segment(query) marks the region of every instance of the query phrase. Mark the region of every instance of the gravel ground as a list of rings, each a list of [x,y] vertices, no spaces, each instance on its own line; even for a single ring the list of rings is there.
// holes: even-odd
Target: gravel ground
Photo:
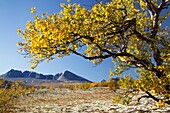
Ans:
[[[15,107],[15,112],[18,113],[145,113],[143,112],[150,113],[170,113],[170,106],[161,109],[154,107],[153,109],[153,106],[157,106],[153,100],[147,99],[143,99],[138,103],[134,100],[130,105],[126,106],[119,104],[115,104],[112,102],[112,98],[118,93],[111,91],[106,88],[93,88],[86,91],[80,90],[76,90],[62,89],[56,88],[56,89],[52,91],[44,89],[39,90],[31,94],[30,93],[28,97],[22,97],[20,98],[18,103]]]

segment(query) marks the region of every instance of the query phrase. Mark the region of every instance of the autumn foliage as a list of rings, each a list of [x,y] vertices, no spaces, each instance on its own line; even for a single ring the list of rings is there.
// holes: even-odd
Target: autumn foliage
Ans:
[[[20,46],[19,50],[21,54],[25,53],[26,56],[30,57],[33,64],[30,68],[35,68],[39,63],[47,59],[47,61],[73,54],[77,55],[91,61],[96,65],[102,63],[107,58],[111,58],[115,66],[113,71],[111,71],[111,75],[121,75],[125,71],[134,68],[139,78],[139,80],[134,81],[127,77],[122,83],[122,87],[126,87],[127,90],[133,88],[144,92],[151,98],[158,102],[163,102],[170,105],[170,100],[166,97],[170,97],[170,86],[169,82],[170,76],[170,29],[165,25],[165,21],[169,18],[170,14],[167,10],[170,4],[169,0],[113,0],[104,4],[102,2],[94,4],[90,9],[80,6],[80,4],[60,4],[63,9],[60,13],[50,15],[45,12],[40,16],[36,14],[36,8],[31,8],[31,13],[33,13],[34,20],[27,22],[25,30],[18,29],[18,32],[25,41],[16,43]],[[93,84],[94,87],[96,84]]]
[[[4,80],[0,80],[0,111],[1,113],[14,112],[13,110],[13,106],[17,103],[17,99],[22,95],[24,96],[26,94],[27,90],[27,89],[21,86],[19,81],[18,83],[17,81],[13,83],[11,82],[5,82]]]
[[[110,89],[108,90],[115,91],[117,89],[119,89],[118,82],[113,80],[108,80],[110,81],[101,82],[97,82],[87,83],[89,82],[83,83],[76,83],[71,85],[67,84],[64,84],[63,87],[66,88],[73,90],[79,90],[80,89],[85,90],[89,90],[90,88],[101,87],[106,87]]]

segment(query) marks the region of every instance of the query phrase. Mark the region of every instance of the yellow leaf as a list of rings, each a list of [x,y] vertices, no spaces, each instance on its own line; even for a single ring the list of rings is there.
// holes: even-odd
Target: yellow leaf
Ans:
[[[36,7],[34,7],[30,9],[30,13],[35,13],[36,11]]]

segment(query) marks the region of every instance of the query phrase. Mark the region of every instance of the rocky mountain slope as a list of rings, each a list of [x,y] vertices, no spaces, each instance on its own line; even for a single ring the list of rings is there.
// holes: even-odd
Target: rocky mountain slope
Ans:
[[[39,83],[46,82],[80,82],[82,83],[87,82],[91,82],[91,81],[84,78],[73,73],[69,71],[65,71],[64,73],[58,73],[54,75],[48,74],[50,75],[46,75],[34,72],[28,71],[24,71],[24,72],[17,70],[11,69],[11,70],[4,74],[0,76],[0,79],[2,79],[10,81],[20,80],[26,83],[29,82]]]
[[[72,81],[76,81],[87,82],[92,82],[88,80],[73,73],[69,71],[66,71],[60,75],[57,80],[62,81],[68,81],[68,80]]]

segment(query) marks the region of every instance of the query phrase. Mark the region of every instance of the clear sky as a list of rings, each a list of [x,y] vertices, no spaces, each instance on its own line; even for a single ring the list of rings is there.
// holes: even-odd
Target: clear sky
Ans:
[[[63,72],[66,70],[68,70],[76,74],[86,78],[92,81],[99,81],[103,79],[109,79],[109,70],[113,68],[113,64],[110,59],[106,59],[102,64],[96,66],[91,62],[84,59],[80,57],[73,55],[66,57],[62,59],[57,59],[48,63],[44,62],[38,65],[38,67],[34,70],[30,70],[31,63],[28,63],[29,59],[25,58],[17,52],[18,47],[16,46],[16,42],[18,41],[22,41],[22,39],[16,32],[19,27],[23,30],[24,30],[26,22],[33,19],[31,13],[30,15],[30,10],[32,7],[36,7],[38,16],[44,12],[48,12],[50,14],[57,13],[61,10],[60,3],[66,3],[66,0],[0,0],[0,54],[0,75],[5,73],[11,69],[15,69],[23,71],[27,70],[34,71],[39,73],[48,74],[54,74],[58,73]],[[71,0],[72,4],[73,2],[77,3],[81,3],[81,5],[89,5],[95,2],[95,0]]]
[[[16,32],[19,27],[23,30],[24,30],[26,22],[33,19],[31,14],[30,13],[30,8],[35,7],[36,7],[37,11],[37,14],[42,14],[43,12],[47,12],[50,14],[54,13],[58,13],[61,10],[60,3],[66,3],[66,0],[0,0],[0,16],[1,14],[0,21],[0,75],[5,73],[11,69],[15,69],[23,71],[28,70],[32,71],[30,69],[31,64],[27,62],[30,60],[28,59],[16,52],[18,48],[16,45],[17,40],[18,41],[22,41],[22,39]],[[69,70],[74,73],[93,81],[99,81],[103,79],[109,79],[109,71],[113,66],[110,59],[108,59],[100,65],[96,66],[91,62],[84,59],[80,57],[73,55],[69,56],[62,59],[57,59],[48,63],[44,62],[38,65],[38,67],[34,70],[32,70],[39,73],[48,74],[54,74],[58,73],[63,72],[66,70]],[[71,0],[71,2],[81,3],[83,5],[87,5],[91,4],[93,0]]]

